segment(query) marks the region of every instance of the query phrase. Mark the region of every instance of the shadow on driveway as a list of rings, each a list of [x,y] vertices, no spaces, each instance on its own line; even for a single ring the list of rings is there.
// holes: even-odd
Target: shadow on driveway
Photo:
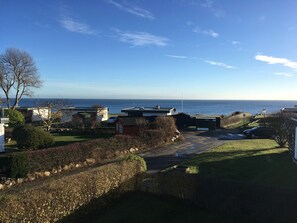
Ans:
[[[157,172],[177,164],[196,155],[206,151],[217,147],[226,143],[227,141],[218,139],[225,136],[229,133],[224,130],[217,130],[215,131],[202,131],[204,132],[190,131],[182,132],[183,137],[185,138],[184,141],[177,142],[173,144],[168,145],[138,154],[143,157],[147,164],[147,170],[150,172]]]

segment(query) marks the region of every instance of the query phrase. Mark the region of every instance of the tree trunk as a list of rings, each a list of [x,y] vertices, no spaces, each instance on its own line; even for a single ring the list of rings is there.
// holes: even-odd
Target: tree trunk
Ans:
[[[12,108],[14,111],[17,106],[18,108],[18,102],[20,101],[16,98],[14,103],[12,107]]]
[[[10,107],[10,99],[8,95],[6,95],[6,104],[9,109]]]

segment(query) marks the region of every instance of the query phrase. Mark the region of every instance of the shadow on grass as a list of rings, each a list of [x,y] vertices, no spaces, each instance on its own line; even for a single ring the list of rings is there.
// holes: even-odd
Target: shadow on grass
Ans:
[[[105,207],[101,208],[95,209],[97,200],[96,199],[82,209],[89,209],[93,210],[86,215],[81,215],[75,222],[88,222],[90,223],[101,222],[120,223],[118,222],[143,223],[161,223],[168,222],[175,223],[183,222],[187,223],[202,222],[218,223],[222,222],[237,222],[228,217],[224,216],[224,215],[199,209],[191,202],[171,197],[138,192],[131,192],[125,194],[122,196],[111,201]],[[73,222],[66,218],[62,222]]]
[[[243,182],[247,182],[256,184],[280,187],[297,188],[297,166],[292,161],[290,153],[287,151],[279,153],[267,154],[257,154],[270,149],[262,149],[260,150],[256,150],[240,152],[241,151],[233,152],[212,153],[206,154],[202,154],[196,159],[186,163],[189,165],[197,166],[200,175],[217,179],[226,179],[237,180]]]
[[[188,154],[166,155],[154,157],[146,157],[144,158],[147,164],[147,169],[150,171],[158,171],[166,169],[180,163],[190,166],[198,165],[200,170],[202,165],[210,165],[208,168],[213,169],[210,164],[212,163],[214,164],[219,161],[224,161],[233,163],[235,159],[237,159],[241,157],[248,156],[247,158],[255,156],[258,156],[258,154],[271,150],[271,148],[264,148],[266,149],[244,150],[238,150],[230,152],[215,152],[207,153],[209,152],[202,153],[197,156],[197,154]],[[218,163],[216,167],[218,169],[224,167],[224,163]]]

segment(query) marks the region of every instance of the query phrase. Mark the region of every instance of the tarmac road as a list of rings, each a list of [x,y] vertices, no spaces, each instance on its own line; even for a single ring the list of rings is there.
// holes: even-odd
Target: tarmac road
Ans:
[[[202,131],[182,132],[182,134],[185,139],[184,141],[180,141],[173,144],[168,145],[155,149],[153,149],[137,154],[144,158],[147,164],[147,172],[157,172],[177,164],[198,154],[224,144],[228,141],[218,139],[227,134],[224,130],[217,130],[215,131]]]

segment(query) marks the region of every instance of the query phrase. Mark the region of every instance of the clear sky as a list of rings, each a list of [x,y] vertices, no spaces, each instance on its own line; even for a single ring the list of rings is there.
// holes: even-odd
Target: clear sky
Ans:
[[[81,1],[0,0],[0,52],[3,53],[10,46],[29,52],[34,58],[44,83],[43,87],[35,91],[35,97],[86,98],[169,99],[251,99],[288,100],[297,98],[297,0],[240,0],[95,0]]]

